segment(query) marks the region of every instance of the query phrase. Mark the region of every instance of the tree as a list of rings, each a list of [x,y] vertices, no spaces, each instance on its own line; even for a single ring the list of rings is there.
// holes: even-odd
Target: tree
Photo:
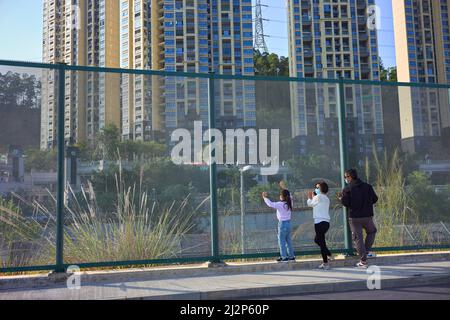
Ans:
[[[135,160],[139,160],[141,161],[163,156],[166,155],[167,149],[165,145],[154,141],[137,141],[127,140],[119,143],[119,150],[121,156],[129,161]]]
[[[424,172],[418,171],[414,171],[408,175],[407,182],[408,180],[408,189],[410,194],[411,200],[410,206],[414,212],[418,215],[421,221],[442,221],[442,219],[446,219],[448,216],[450,205],[450,201],[445,193],[437,193],[431,184],[431,180]]]
[[[282,128],[280,134],[282,138],[292,137],[290,130],[291,113],[290,88],[289,82],[283,81],[255,81],[256,106],[257,104],[256,113],[257,123],[259,128],[269,129],[270,128],[278,129]],[[254,54],[255,69],[257,75],[274,76],[289,76],[289,60],[285,57],[279,57],[275,54],[263,53],[255,49]]]
[[[289,76],[289,62],[288,58],[283,56],[279,57],[276,53],[262,53],[258,50],[254,50],[254,59],[255,71],[256,75],[277,76]]]
[[[393,82],[398,82],[397,71],[397,67],[391,67],[389,68],[388,69],[388,81]]]
[[[294,184],[296,188],[311,187],[319,180],[323,180],[330,184],[331,187],[336,187],[339,175],[339,168],[333,164],[333,160],[329,154],[312,154],[298,156],[288,161],[289,168],[291,169],[292,175],[290,179]]]
[[[280,188],[278,184],[279,183],[272,183],[268,184],[262,185],[257,185],[253,187],[247,192],[247,196],[250,203],[257,205],[262,204],[262,192],[268,192],[268,196],[273,200],[277,201],[280,192]]]
[[[57,158],[56,150],[49,150],[51,151],[44,150],[28,149],[25,153],[25,167],[27,171],[33,169],[39,171],[45,171],[56,170],[57,166],[56,164]]]
[[[32,108],[37,105],[37,99],[40,89],[40,82],[37,80],[35,75],[23,74],[8,72],[4,74],[0,73],[0,105],[14,106],[21,107]]]
[[[108,160],[117,160],[120,140],[120,133],[118,127],[113,124],[108,124],[100,132],[97,137],[100,149],[102,153],[103,159]]]
[[[397,82],[397,67],[393,67],[385,68],[384,64],[380,56],[379,58],[379,62],[381,74],[380,72],[380,80],[383,81],[393,82]]]

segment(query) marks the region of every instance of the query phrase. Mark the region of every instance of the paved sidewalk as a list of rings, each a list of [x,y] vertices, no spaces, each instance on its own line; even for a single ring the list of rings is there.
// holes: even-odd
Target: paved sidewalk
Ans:
[[[233,299],[259,297],[268,297],[292,294],[338,292],[367,289],[367,279],[369,275],[366,270],[356,269],[352,267],[339,267],[327,271],[315,270],[280,270],[272,272],[258,272],[224,275],[224,274],[187,277],[176,275],[170,278],[116,282],[81,283],[81,290],[69,290],[64,286],[45,288],[8,290],[4,289],[0,290],[0,300],[7,299],[45,299],[66,300],[79,299],[83,300],[102,299],[181,299],[198,300]],[[435,262],[423,262],[393,265],[378,265],[381,269],[381,288],[383,289],[411,286],[450,283],[450,261],[439,261]],[[377,264],[375,259],[373,265]]]
[[[407,287],[378,290],[349,291],[343,292],[325,293],[317,294],[287,295],[276,297],[266,297],[260,300],[342,300],[450,300],[450,283],[445,284],[438,284],[423,286],[411,286]]]

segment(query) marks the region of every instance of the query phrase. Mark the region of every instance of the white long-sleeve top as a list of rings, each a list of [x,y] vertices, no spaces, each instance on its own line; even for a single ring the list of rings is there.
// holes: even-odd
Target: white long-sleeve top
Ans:
[[[287,221],[291,220],[291,211],[285,202],[273,202],[268,199],[269,198],[264,198],[266,205],[277,210],[276,212],[278,221],[282,222],[283,221]]]
[[[309,199],[307,200],[307,204],[308,206],[313,208],[313,213],[314,223],[317,224],[324,221],[328,222],[330,221],[330,217],[329,212],[330,202],[329,198],[325,195],[324,194],[321,194],[314,196],[313,199]]]

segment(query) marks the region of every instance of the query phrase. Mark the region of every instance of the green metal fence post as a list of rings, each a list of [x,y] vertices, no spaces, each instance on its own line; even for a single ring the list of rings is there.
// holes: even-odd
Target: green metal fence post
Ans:
[[[344,79],[341,77],[338,84],[339,90],[338,116],[339,122],[339,141],[340,151],[341,185],[343,189],[345,186],[345,182],[344,173],[347,168],[349,163],[348,158],[347,148],[346,129],[346,110]],[[354,255],[352,244],[351,233],[348,221],[348,211],[346,207],[343,207],[343,218],[344,232],[346,255],[350,256]]]
[[[216,175],[217,171],[216,162],[210,161],[210,206],[211,228],[211,253],[213,258],[211,262],[216,263],[220,263],[219,252],[218,218],[217,207],[217,190]],[[215,83],[214,73],[210,73],[208,80],[208,95],[209,101],[208,105],[209,109],[209,129],[212,129],[216,128],[215,107]],[[211,147],[210,154],[210,160],[215,159],[215,153]],[[210,144],[212,141],[212,134],[211,130],[210,131],[209,140]]]
[[[65,105],[65,65],[61,63],[58,69],[58,95],[57,118],[58,123],[57,126],[57,192],[56,215],[56,265],[55,272],[60,273],[65,272],[64,265],[63,247],[64,231],[64,212],[63,214],[64,206],[64,156],[65,136],[64,132],[65,128]]]

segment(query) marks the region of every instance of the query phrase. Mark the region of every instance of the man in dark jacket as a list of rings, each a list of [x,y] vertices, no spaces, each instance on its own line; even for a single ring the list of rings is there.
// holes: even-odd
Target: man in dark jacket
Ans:
[[[356,266],[362,268],[367,268],[367,254],[372,248],[377,230],[373,221],[374,211],[373,206],[378,200],[376,193],[371,185],[360,180],[355,169],[350,169],[345,171],[345,177],[347,185],[342,193],[341,201],[344,206],[348,208],[349,222],[354,243],[360,257],[360,261]],[[365,241],[363,235],[363,229],[365,230],[367,235]]]

